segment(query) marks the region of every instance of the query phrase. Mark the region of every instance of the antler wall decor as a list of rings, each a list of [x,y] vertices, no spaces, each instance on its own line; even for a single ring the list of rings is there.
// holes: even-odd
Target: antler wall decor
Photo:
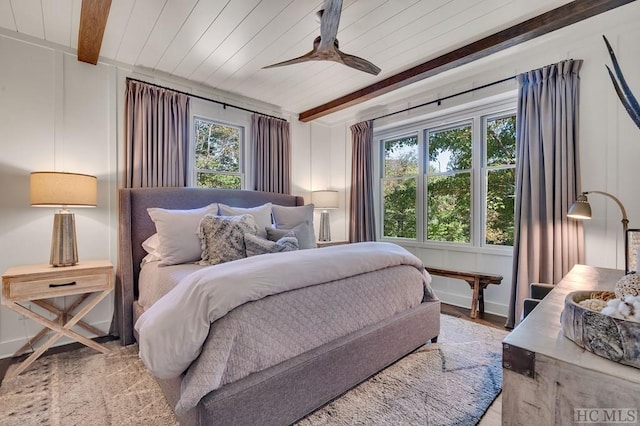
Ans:
[[[638,128],[640,128],[640,105],[626,82],[616,57],[612,48],[606,37],[603,35],[604,40],[613,64],[615,72],[615,77],[609,66],[605,65],[609,74],[617,94],[621,101],[625,109]]]

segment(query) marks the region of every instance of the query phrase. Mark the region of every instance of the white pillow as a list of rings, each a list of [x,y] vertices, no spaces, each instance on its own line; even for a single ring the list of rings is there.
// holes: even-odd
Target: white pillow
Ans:
[[[161,256],[158,250],[159,244],[159,238],[157,233],[155,233],[145,240],[142,244],[143,249],[148,253],[142,260],[142,264],[150,262],[157,261],[161,260]]]
[[[272,212],[275,225],[278,230],[293,230],[298,240],[300,249],[307,249],[317,247],[313,224],[313,220],[314,204],[309,204],[304,206],[290,207],[275,205],[272,206]]]
[[[234,216],[217,216],[210,213],[202,219],[199,229],[199,235],[202,251],[200,265],[213,265],[240,259],[246,257],[245,239],[245,235],[251,234],[256,235],[257,231],[257,226],[253,217],[249,214]]]
[[[272,221],[271,217],[272,207],[272,203],[267,203],[257,207],[249,208],[232,207],[224,204],[219,204],[220,215],[227,216],[235,216],[247,214],[252,215],[258,227],[258,236],[265,238],[267,237],[266,232],[266,228],[272,227]]]
[[[198,261],[201,257],[200,241],[197,234],[200,222],[204,216],[211,213],[216,214],[218,209],[218,204],[214,203],[198,209],[186,210],[173,210],[158,208],[148,208],[147,210],[149,215],[155,224],[159,241],[158,251],[160,254],[160,266],[164,266]]]

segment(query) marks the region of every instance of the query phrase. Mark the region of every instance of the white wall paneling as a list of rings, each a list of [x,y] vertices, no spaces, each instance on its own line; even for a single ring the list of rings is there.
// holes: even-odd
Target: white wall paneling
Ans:
[[[94,209],[75,209],[79,259],[111,258],[114,263],[116,218],[114,198],[116,167],[116,143],[113,125],[114,109],[110,99],[115,90],[108,66],[100,65],[96,67],[81,63],[73,55],[0,36],[0,82],[2,93],[0,100],[1,127],[3,131],[2,145],[2,218],[0,232],[1,249],[0,268],[3,272],[11,265],[42,263],[48,264],[54,209],[29,207],[29,173],[38,170],[69,171],[96,175],[98,179],[98,207]],[[0,356],[8,356],[24,344],[27,337],[41,328],[2,308],[0,312]],[[111,323],[113,300],[112,296],[101,303],[86,317],[87,321],[107,332]],[[57,299],[58,304],[70,303],[70,299]]]

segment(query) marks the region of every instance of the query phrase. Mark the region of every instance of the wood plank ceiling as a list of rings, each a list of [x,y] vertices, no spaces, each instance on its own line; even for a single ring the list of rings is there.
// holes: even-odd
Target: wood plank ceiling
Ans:
[[[190,80],[215,88],[275,105],[286,111],[299,113],[373,84],[431,59],[565,4],[570,0],[345,0],[338,34],[341,50],[367,59],[383,69],[377,77],[330,62],[312,62],[271,69],[261,69],[266,65],[301,55],[311,50],[313,39],[320,33],[315,14],[323,4],[321,0],[113,0],[111,6],[99,57],[130,65],[142,71],[152,70]],[[77,47],[82,0],[0,0],[0,35],[15,32],[73,49]]]

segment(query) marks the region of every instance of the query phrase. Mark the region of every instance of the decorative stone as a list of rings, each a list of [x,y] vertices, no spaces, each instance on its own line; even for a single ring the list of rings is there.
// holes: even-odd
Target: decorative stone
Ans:
[[[640,323],[620,319],[607,316],[580,306],[579,302],[590,298],[592,293],[587,291],[577,291],[568,294],[565,299],[564,308],[561,317],[562,330],[565,336],[586,350],[600,356],[622,364],[640,368]]]
[[[622,277],[616,284],[614,290],[617,298],[624,298],[624,296],[629,295],[636,296],[640,295],[640,276],[636,273],[632,273]]]

